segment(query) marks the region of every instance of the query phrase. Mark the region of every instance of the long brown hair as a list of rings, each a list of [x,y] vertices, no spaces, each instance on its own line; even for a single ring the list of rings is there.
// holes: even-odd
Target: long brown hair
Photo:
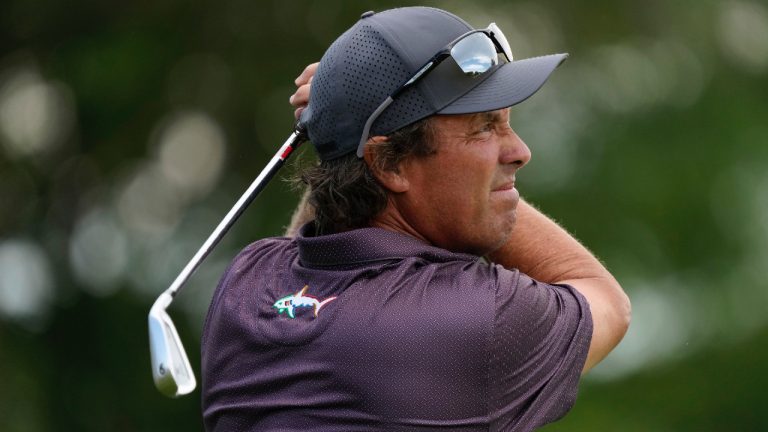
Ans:
[[[303,168],[300,174],[300,181],[309,187],[308,203],[313,207],[315,215],[316,234],[321,235],[369,226],[372,219],[384,209],[387,203],[387,190],[381,186],[364,160],[352,153],[329,161],[320,161],[313,166]],[[436,147],[433,138],[432,124],[428,117],[398,130],[388,136],[387,140],[375,144],[374,163],[378,170],[397,170],[398,165],[404,160],[411,157],[426,157],[435,153]]]

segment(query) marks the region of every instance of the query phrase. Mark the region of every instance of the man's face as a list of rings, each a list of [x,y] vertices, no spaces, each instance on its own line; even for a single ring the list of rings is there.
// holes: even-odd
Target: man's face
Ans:
[[[434,116],[432,125],[437,152],[433,156],[410,158],[401,168],[401,174],[408,180],[409,188],[405,193],[395,194],[392,198],[400,213],[414,230],[432,244],[449,250],[483,255],[497,249],[509,239],[516,219],[516,209],[519,199],[518,191],[514,188],[516,171],[530,160],[530,150],[511,128],[508,121],[509,108],[479,114]]]

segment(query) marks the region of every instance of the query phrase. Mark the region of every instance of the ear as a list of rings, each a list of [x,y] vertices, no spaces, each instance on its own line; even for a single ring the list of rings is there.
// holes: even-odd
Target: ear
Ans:
[[[369,139],[364,147],[363,158],[374,176],[381,185],[391,192],[396,193],[401,193],[407,191],[410,185],[407,179],[403,175],[403,171],[400,166],[396,167],[393,171],[384,168],[382,163],[379,163],[378,158],[381,157],[378,151],[379,145],[387,141],[387,137],[383,136],[374,136]]]

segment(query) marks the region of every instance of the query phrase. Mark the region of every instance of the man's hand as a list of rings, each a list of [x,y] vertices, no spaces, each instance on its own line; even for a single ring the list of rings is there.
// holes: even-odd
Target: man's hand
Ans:
[[[298,120],[302,112],[307,105],[309,100],[310,90],[310,84],[320,62],[316,62],[307,66],[295,81],[297,88],[296,92],[289,98],[289,103],[296,108],[294,114],[296,119]]]

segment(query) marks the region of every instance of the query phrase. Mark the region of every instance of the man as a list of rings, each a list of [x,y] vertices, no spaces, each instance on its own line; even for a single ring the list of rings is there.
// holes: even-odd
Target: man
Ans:
[[[515,185],[517,171],[530,160],[530,150],[508,125],[509,108],[532,95],[566,56],[556,55],[513,62],[508,43],[496,25],[478,31],[448,12],[430,8],[405,8],[367,14],[332,44],[318,65],[310,66],[297,80],[298,90],[291,100],[321,160],[302,175],[310,190],[292,228],[308,218],[295,237],[264,239],[251,244],[232,262],[215,292],[203,335],[203,409],[207,430],[394,430],[529,431],[562,417],[574,403],[580,374],[598,363],[621,339],[629,323],[629,302],[618,283],[593,255],[556,224],[519,198]]]

